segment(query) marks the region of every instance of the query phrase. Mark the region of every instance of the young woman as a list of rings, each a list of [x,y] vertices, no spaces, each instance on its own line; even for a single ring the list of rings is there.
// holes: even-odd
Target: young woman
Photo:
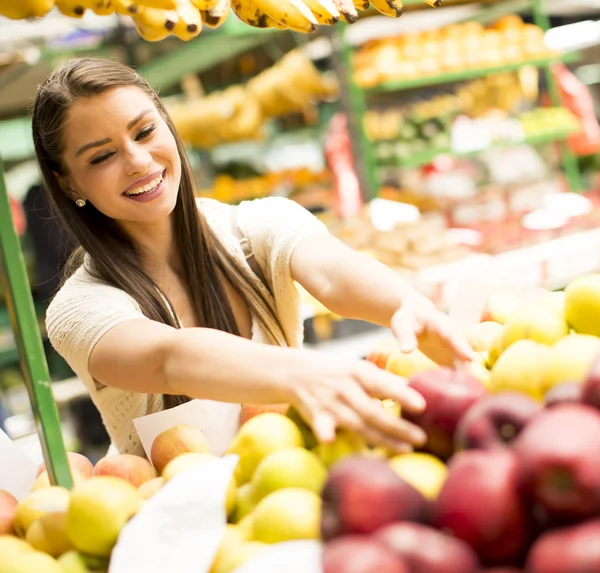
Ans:
[[[448,319],[386,267],[349,249],[330,236],[320,222],[295,203],[278,197],[249,201],[235,207],[210,200],[195,200],[191,170],[181,141],[159,97],[139,75],[127,67],[109,60],[78,58],[55,70],[39,89],[33,106],[33,133],[36,152],[44,183],[65,229],[80,246],[69,263],[70,275],[48,309],[47,328],[51,342],[87,386],[104,420],[114,446],[121,452],[144,454],[131,420],[195,398],[233,404],[292,404],[324,441],[333,439],[337,427],[357,431],[373,443],[404,451],[426,439],[421,429],[386,414],[373,397],[390,397],[410,411],[425,408],[422,397],[393,375],[363,361],[338,359],[301,349],[302,326],[296,281],[334,313],[392,327],[403,350],[420,347],[438,363],[448,364],[471,359],[472,351],[461,335],[453,331]]]

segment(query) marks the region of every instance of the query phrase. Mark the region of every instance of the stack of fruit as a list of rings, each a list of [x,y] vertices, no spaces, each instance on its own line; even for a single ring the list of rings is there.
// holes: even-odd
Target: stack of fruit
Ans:
[[[390,344],[377,349],[367,358],[382,367],[410,378],[410,385],[424,395],[428,407],[422,415],[406,416],[425,430],[429,438],[423,452],[399,456],[387,462],[359,455],[341,462],[332,468],[323,491],[322,535],[325,542],[324,573],[383,571],[394,573],[475,573],[483,570],[510,573],[584,573],[600,570],[600,552],[592,541],[600,532],[600,467],[596,453],[600,443],[600,274],[574,280],[563,293],[545,293],[535,302],[527,301],[510,291],[491,297],[480,322],[470,333],[471,343],[492,370],[483,384],[468,372],[438,368],[421,353],[402,355]]]
[[[222,91],[213,92],[209,96],[195,100],[169,105],[169,112],[183,140],[190,144],[200,148],[211,148],[221,143],[265,138],[265,120],[294,112],[302,112],[320,101],[337,98],[339,88],[337,79],[328,75],[320,74],[312,62],[299,50],[292,50],[274,65],[256,76],[244,86],[234,85]]]
[[[557,55],[546,46],[543,29],[535,25],[524,23],[518,15],[511,15],[502,18],[488,29],[473,20],[462,24],[454,24],[440,29],[408,34],[399,37],[370,41],[357,52],[354,61],[356,83],[366,89],[388,82],[408,80],[468,69],[499,67],[505,64],[551,57]]]
[[[81,19],[87,10],[102,16],[117,13],[131,18],[138,33],[147,41],[159,41],[171,35],[187,41],[197,36],[204,25],[211,28],[217,28],[225,22],[231,9],[241,21],[255,28],[268,28],[287,29],[302,33],[313,33],[319,25],[332,25],[341,20],[351,23],[358,19],[358,12],[367,10],[372,6],[386,16],[397,18],[402,15],[402,2],[398,0],[319,0],[280,0],[276,2],[269,0],[6,0],[0,4],[0,15],[13,19],[42,18],[55,7],[65,16]],[[441,5],[441,0],[422,0],[433,7]]]

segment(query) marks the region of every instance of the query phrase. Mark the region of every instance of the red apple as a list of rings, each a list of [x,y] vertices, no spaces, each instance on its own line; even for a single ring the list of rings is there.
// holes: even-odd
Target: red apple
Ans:
[[[98,461],[93,472],[93,476],[111,476],[118,477],[127,481],[137,488],[143,484],[157,477],[156,471],[146,459],[139,456],[127,454],[108,455]]]
[[[322,512],[322,536],[326,540],[348,534],[369,534],[386,525],[400,520],[417,521],[424,519],[427,512],[428,505],[423,495],[394,472],[386,460],[359,456],[352,456],[337,462],[332,468],[322,492],[323,507]]]
[[[323,549],[323,573],[413,573],[394,552],[381,543],[374,539],[357,535],[348,535],[328,542]]]
[[[79,473],[81,477],[88,478],[92,476],[93,470],[93,464],[88,458],[81,454],[74,452],[67,452],[68,463],[71,470],[75,470]],[[44,461],[39,465],[36,475],[38,477],[47,470]]]
[[[368,354],[365,359],[373,363],[382,369],[385,369],[389,358],[392,353],[398,350],[398,344],[395,340],[387,341],[388,340],[378,343],[375,348]]]
[[[567,403],[580,403],[582,396],[582,384],[577,382],[565,382],[554,386],[544,395],[544,403],[547,408],[552,407],[558,404]]]
[[[600,410],[600,353],[593,362],[586,379],[583,384],[581,392],[581,401]]]
[[[239,425],[240,427],[254,417],[267,412],[273,412],[286,415],[290,406],[286,404],[266,405],[243,404],[241,410],[239,420]]]
[[[600,519],[596,519],[581,524],[554,530],[545,533],[535,542],[530,551],[527,560],[526,573],[590,573],[600,571]]]
[[[600,421],[600,413],[589,406],[581,404],[561,404],[542,412],[526,426],[512,446],[519,461],[519,479],[522,490],[530,501],[545,511],[550,521],[568,521],[584,519],[597,515],[600,511]]]
[[[13,526],[14,518],[18,505],[18,501],[12,494],[5,490],[0,489],[0,535],[14,534]]]
[[[487,394],[487,390],[479,380],[465,371],[456,371],[446,367],[422,372],[412,377],[409,385],[422,394],[427,404],[425,411],[419,414],[413,414],[407,411],[403,413],[403,417],[421,427],[426,432],[428,439],[424,450],[444,460],[448,459],[454,451],[454,436],[456,428],[461,418],[473,404]]]
[[[390,548],[405,561],[408,566],[410,573],[478,573],[481,568],[477,557],[469,546],[463,541],[445,534],[433,528],[416,523],[400,522],[385,527],[376,532],[374,536]]]
[[[475,551],[484,565],[505,565],[510,564],[523,555],[529,541],[528,518],[525,506],[518,492],[518,465],[516,456],[508,448],[491,450],[472,450],[456,454],[450,462],[448,476],[433,507],[433,521],[435,526],[467,542]]]
[[[529,421],[542,410],[542,406],[535,400],[519,392],[507,392],[497,394],[484,397],[472,406],[460,420],[455,435],[455,446],[457,450],[474,449],[489,449],[508,446],[515,439]]]
[[[168,429],[159,434],[154,440],[151,447],[151,461],[157,471],[161,473],[168,463],[178,456],[184,453],[190,452],[209,453],[209,448],[206,438],[201,430],[189,425],[181,424]]]

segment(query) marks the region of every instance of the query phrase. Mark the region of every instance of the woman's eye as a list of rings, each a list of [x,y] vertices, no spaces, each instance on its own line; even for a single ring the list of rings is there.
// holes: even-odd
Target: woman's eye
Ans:
[[[135,139],[137,141],[143,139],[149,135],[152,131],[154,131],[155,127],[154,125],[150,125],[138,133],[138,134]]]
[[[93,165],[97,165],[105,161],[113,155],[115,154],[111,152],[112,153],[107,153],[91,160],[90,163]]]

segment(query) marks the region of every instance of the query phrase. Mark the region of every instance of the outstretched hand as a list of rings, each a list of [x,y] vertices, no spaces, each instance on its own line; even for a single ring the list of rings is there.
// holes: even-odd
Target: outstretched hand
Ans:
[[[391,328],[397,340],[401,351],[407,353],[418,348],[432,360],[441,366],[453,367],[465,362],[472,361],[474,357],[474,352],[464,335],[454,327],[446,314],[439,311],[431,301],[422,295],[414,295],[405,301],[402,307],[394,315],[391,322]]]

